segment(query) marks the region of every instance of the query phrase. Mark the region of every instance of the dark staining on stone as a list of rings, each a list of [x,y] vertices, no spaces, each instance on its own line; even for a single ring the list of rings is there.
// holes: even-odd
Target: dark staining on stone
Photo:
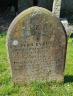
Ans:
[[[39,25],[34,25],[34,30],[37,31],[39,30]]]
[[[34,40],[35,39],[36,40],[40,40],[40,36],[41,34],[42,33],[38,32],[38,29],[36,30],[31,29],[31,35],[35,36]]]
[[[20,62],[14,62],[14,64],[18,64]]]
[[[49,45],[49,42],[46,42],[46,45]]]
[[[17,49],[14,50],[17,51]]]
[[[37,41],[40,40],[40,36],[38,35],[36,39]]]

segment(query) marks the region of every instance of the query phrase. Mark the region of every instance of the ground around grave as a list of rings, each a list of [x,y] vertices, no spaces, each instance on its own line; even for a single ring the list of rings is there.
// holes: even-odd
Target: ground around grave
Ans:
[[[0,34],[0,96],[73,96],[73,38],[71,38],[68,40],[67,49],[66,60],[65,67],[65,71],[64,76],[65,76],[64,80],[64,84],[62,85],[54,83],[56,82],[51,83],[47,82],[34,82],[30,84],[26,85],[26,83],[24,87],[20,87],[16,85],[14,86],[12,85],[10,73],[8,60],[7,57],[6,46],[5,48],[6,40],[6,33],[3,34]]]
[[[6,40],[6,34],[2,35],[0,33],[0,96],[73,96],[73,38],[71,38],[68,40],[67,49],[66,61],[65,66],[65,76],[64,85],[59,85],[53,84],[55,85],[48,84],[47,82],[43,84],[44,83],[40,84],[42,83],[35,83],[35,82],[29,85],[30,86],[25,85],[24,87],[14,86],[12,85],[10,73],[8,60],[7,57],[6,46],[5,48]],[[1,30],[0,28],[1,32],[0,30],[1,33],[6,32],[11,22],[14,18],[15,17],[13,13],[3,12],[5,13],[0,13],[0,26]],[[73,20],[69,21],[71,22],[72,25],[73,23],[72,24]],[[71,16],[72,19],[72,15],[68,15],[66,16]],[[66,17],[65,15],[64,18]]]
[[[0,31],[1,35],[3,32],[7,32],[9,26],[12,21],[15,17],[15,14],[11,12],[8,10],[4,11],[6,12],[0,12]],[[68,22],[70,25],[71,26],[73,27],[73,12],[72,11],[70,12],[63,12],[63,15],[62,13],[60,17],[63,18],[67,18]],[[73,28],[71,32],[73,33]]]

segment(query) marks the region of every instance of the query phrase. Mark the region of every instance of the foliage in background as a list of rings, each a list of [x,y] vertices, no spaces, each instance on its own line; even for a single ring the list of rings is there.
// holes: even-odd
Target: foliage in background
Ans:
[[[70,38],[71,32],[71,26],[68,26],[66,29],[68,40]]]
[[[18,0],[0,0],[0,12],[3,12],[7,10],[8,8],[10,10],[13,5],[16,9],[17,7],[17,12],[18,10]]]

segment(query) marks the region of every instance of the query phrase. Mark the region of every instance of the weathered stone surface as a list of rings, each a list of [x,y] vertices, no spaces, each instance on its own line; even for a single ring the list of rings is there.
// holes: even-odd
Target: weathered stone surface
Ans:
[[[47,10],[43,8],[39,7],[33,7],[24,11],[15,18],[11,24],[8,30],[6,40],[6,45],[9,62],[10,66],[11,76],[12,82],[16,84],[17,83],[21,85],[21,84],[23,85],[25,81],[27,83],[31,81],[39,81],[45,80],[49,81],[53,80],[60,81],[64,81],[64,69],[65,65],[66,47],[66,33],[59,19],[54,16],[54,14]]]
[[[53,5],[53,10],[52,10],[55,15],[59,18],[60,16],[60,12],[61,4],[62,0],[54,0]]]

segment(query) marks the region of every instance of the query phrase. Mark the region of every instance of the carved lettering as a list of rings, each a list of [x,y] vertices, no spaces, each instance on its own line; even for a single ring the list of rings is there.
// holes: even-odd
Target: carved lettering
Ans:
[[[6,42],[7,42],[7,49],[8,57],[10,65],[12,78],[13,77],[11,82],[25,85],[24,84],[23,82],[25,82],[27,83],[31,81],[39,81],[39,78],[41,82],[43,79],[46,80],[50,81],[51,80],[63,81],[64,77],[63,75],[64,71],[65,59],[66,47],[66,35],[63,29],[59,20],[50,12],[48,12],[48,10],[37,7],[32,7],[34,8],[29,8],[25,13],[25,11],[16,18],[18,19],[13,20],[13,23],[9,26],[11,26],[8,31]]]
[[[34,30],[37,30],[35,31],[39,30],[39,25],[34,25]]]

